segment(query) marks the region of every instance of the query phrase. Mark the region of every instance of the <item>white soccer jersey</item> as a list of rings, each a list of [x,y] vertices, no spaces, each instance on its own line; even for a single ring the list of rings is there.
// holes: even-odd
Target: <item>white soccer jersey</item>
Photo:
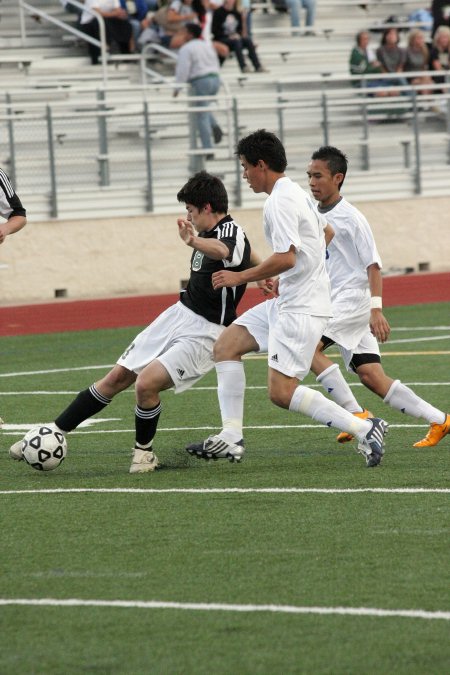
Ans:
[[[331,294],[333,302],[339,294],[346,290],[356,289],[364,291],[369,289],[367,270],[368,266],[375,263],[381,268],[382,264],[369,223],[360,211],[343,197],[332,209],[320,209],[320,213],[324,214],[328,222],[334,229],[335,235],[328,247],[327,261],[326,265],[331,284]]]
[[[315,316],[331,316],[330,286],[325,264],[325,240],[323,230],[327,222],[317,211],[312,200],[302,188],[288,177],[278,179],[264,206],[264,230],[267,241],[275,253],[286,253],[293,244],[296,254],[296,263],[293,268],[280,274],[278,308],[280,312],[305,313]]]

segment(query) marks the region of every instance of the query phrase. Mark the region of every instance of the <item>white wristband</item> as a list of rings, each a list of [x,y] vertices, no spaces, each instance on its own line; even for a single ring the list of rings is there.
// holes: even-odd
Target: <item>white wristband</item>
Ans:
[[[382,307],[382,297],[380,296],[372,296],[371,299],[370,305],[371,309],[381,309]]]

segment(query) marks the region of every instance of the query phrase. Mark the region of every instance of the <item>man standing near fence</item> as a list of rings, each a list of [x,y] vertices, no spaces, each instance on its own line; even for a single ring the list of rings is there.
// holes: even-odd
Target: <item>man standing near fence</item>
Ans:
[[[219,76],[220,66],[216,51],[210,42],[201,39],[201,26],[194,23],[189,23],[182,29],[185,33],[185,42],[178,52],[176,71],[176,81],[181,84],[190,83],[190,95],[197,97],[211,97],[216,95],[220,87],[220,80]],[[212,148],[212,137],[217,144],[221,141],[223,133],[214,116],[208,109],[210,101],[206,98],[195,101],[195,106],[206,110],[194,113],[191,117],[191,130],[192,146],[194,150],[196,146],[195,136],[198,131],[203,150]],[[174,89],[174,96],[178,95],[180,89]]]
[[[17,232],[25,226],[26,222],[26,211],[23,206],[20,199],[16,193],[8,176],[1,168],[0,170],[0,215],[7,221],[0,224],[0,244],[4,243],[7,236]],[[0,429],[4,421],[0,417]]]

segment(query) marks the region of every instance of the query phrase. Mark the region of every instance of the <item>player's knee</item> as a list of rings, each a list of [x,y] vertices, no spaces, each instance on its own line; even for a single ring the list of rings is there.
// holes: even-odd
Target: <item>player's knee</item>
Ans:
[[[275,388],[269,388],[269,397],[271,402],[275,405],[282,408],[287,409],[289,408],[290,398],[287,393],[279,389]]]

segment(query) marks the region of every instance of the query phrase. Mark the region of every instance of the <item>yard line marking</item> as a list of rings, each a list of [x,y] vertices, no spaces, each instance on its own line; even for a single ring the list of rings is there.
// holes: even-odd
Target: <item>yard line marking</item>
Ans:
[[[243,429],[248,430],[281,430],[304,429],[326,429],[325,425],[321,424],[300,424],[280,425],[274,424],[272,425],[244,425]],[[69,433],[71,435],[108,434],[126,433],[130,434],[135,432],[135,429],[98,429],[86,431],[78,431],[82,425],[87,425],[88,419],[80,424],[78,428]],[[16,435],[36,426],[47,424],[49,422],[40,422],[42,423],[22,424],[4,423],[2,427],[2,433],[5,435]],[[180,427],[158,428],[158,432],[204,431],[208,431],[217,430],[220,424],[214,426]],[[389,429],[404,428],[415,428],[420,429],[429,427],[428,423],[422,424],[393,424],[389,423]],[[108,419],[94,418],[90,418],[91,422],[99,423],[102,421],[108,421]]]
[[[248,430],[281,430],[304,429],[326,429],[325,425],[321,424],[300,424],[280,425],[274,424],[272,425],[244,425],[243,429]],[[70,435],[109,434],[127,433],[128,434],[135,433],[135,429],[98,429],[86,431],[78,431],[82,425],[88,426],[88,419],[80,424],[78,428],[71,432]],[[2,433],[5,435],[17,435],[36,426],[48,424],[48,422],[22,424],[4,423],[2,427]],[[158,428],[158,432],[204,431],[213,431],[218,429],[220,424],[214,426],[180,427]],[[428,423],[422,424],[393,424],[389,423],[389,429],[404,428],[413,428],[420,429],[429,427]],[[100,418],[90,418],[91,423],[99,423],[102,421],[110,421],[107,419],[103,420]]]
[[[450,334],[446,335],[443,335],[431,337],[430,336],[417,338],[410,338],[390,340],[389,341],[388,345],[391,344],[407,343],[426,342],[432,341],[450,339]]]
[[[0,396],[32,396],[71,395],[75,395],[79,393],[79,390],[56,390],[52,391],[48,390],[28,390],[26,391],[0,391]],[[439,387],[441,386],[450,387],[450,382],[402,382],[406,386],[435,386]],[[212,386],[195,386],[187,391],[217,391],[217,385]],[[267,385],[248,385],[245,390],[267,390]],[[360,382],[348,382],[349,387],[363,387],[364,385]],[[322,389],[322,385],[314,383],[310,383],[306,385],[310,388]],[[134,389],[130,387],[122,392],[122,394],[134,394]]]
[[[364,607],[334,607],[279,605],[269,604],[265,605],[243,604],[209,603],[180,602],[127,600],[65,599],[43,598],[42,599],[0,598],[0,605],[5,606],[10,605],[60,607],[96,607],[146,609],[170,609],[194,611],[253,612],[264,612],[290,614],[308,614],[383,617],[395,617],[434,620],[450,620],[450,611],[431,611],[416,609],[388,609]]]
[[[116,493],[133,494],[171,494],[227,494],[231,493],[242,494],[252,493],[261,494],[348,494],[370,493],[391,494],[426,494],[430,493],[443,494],[450,494],[450,488],[322,488],[307,488],[293,487],[271,488],[266,488],[60,488],[38,489],[0,490],[0,495],[45,494],[98,493],[112,494]]]

